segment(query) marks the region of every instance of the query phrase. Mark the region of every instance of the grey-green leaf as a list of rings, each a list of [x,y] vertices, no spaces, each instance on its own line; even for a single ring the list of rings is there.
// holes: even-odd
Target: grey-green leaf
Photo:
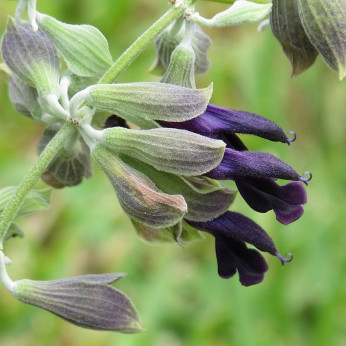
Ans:
[[[50,206],[49,202],[51,189],[43,189],[41,190],[32,190],[28,193],[20,207],[16,215],[16,218],[29,214],[39,211],[49,210]],[[17,186],[9,186],[4,188],[0,189],[0,212],[2,211],[12,198],[17,190]]]
[[[83,139],[76,131],[73,137],[72,135],[64,144],[55,157],[43,173],[41,177],[47,184],[55,188],[61,188],[71,186],[75,186],[81,183],[84,178],[92,178],[92,167],[90,157],[90,151]],[[49,142],[54,137],[60,126],[53,125],[46,128],[44,131],[38,146],[38,152],[41,153]]]
[[[306,33],[299,17],[298,5],[297,0],[273,0],[273,6],[270,19],[271,28],[274,35],[279,41],[282,46],[284,52],[290,61],[292,68],[292,76],[295,76],[303,72],[313,64],[318,55],[317,51],[310,41]]]
[[[6,31],[3,38],[1,50],[4,59],[9,68],[30,85],[36,88],[41,95],[54,94],[60,96],[59,82],[60,64],[58,56],[55,48],[49,37],[41,30],[34,32],[31,26],[28,23],[23,25],[16,23],[10,18],[7,25]]]
[[[123,276],[122,274],[106,274],[104,275],[89,275],[60,280],[48,281],[19,280],[15,282],[13,295],[21,302],[42,308],[80,327],[99,330],[109,330],[124,333],[135,333],[143,331],[139,319],[138,313],[130,299],[121,292],[109,285]]]
[[[299,14],[305,31],[311,42],[316,48],[322,56],[325,61],[331,68],[339,73],[339,78],[342,79],[346,76],[346,0],[298,0]]]
[[[187,211],[187,206],[183,197],[179,195],[170,195],[159,191],[151,180],[143,174],[126,164],[111,150],[101,145],[97,145],[92,152],[92,157],[98,166],[109,178],[118,197],[120,203],[125,212],[132,218],[146,225],[154,227],[169,227],[179,222]]]
[[[223,141],[211,139],[188,131],[168,128],[160,128],[148,130],[134,130],[117,127],[103,130],[103,142],[108,146],[121,153],[126,154],[151,165],[158,170],[185,176],[191,176],[200,175],[210,171],[220,163],[223,157],[225,146]]]
[[[68,66],[71,71],[80,76],[90,77],[95,75],[99,75],[106,71],[112,64],[112,58],[109,49],[107,40],[98,29],[90,25],[72,25],[61,22],[54,18],[44,14],[37,13],[37,21],[41,29],[49,36],[63,56],[66,61]]]
[[[115,84],[106,84],[94,85],[90,87],[87,99],[89,105],[93,106],[100,110],[111,112],[137,125],[137,119],[175,121],[183,121],[191,119],[203,113],[206,108],[212,93],[212,85],[203,89],[192,89],[170,84],[150,82],[141,82],[137,83]]]

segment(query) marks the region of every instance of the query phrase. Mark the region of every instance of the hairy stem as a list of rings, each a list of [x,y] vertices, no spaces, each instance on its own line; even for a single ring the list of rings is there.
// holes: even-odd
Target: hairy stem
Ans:
[[[49,143],[19,185],[15,194],[11,200],[6,206],[0,216],[0,249],[2,249],[2,245],[8,229],[16,215],[24,199],[36,183],[45,169],[55,156],[65,141],[77,131],[76,126],[71,123],[66,123]]]
[[[172,8],[168,11],[161,17],[142,34],[113,64],[109,69],[98,82],[102,84],[105,83],[111,83],[115,82],[118,77],[136,58],[152,41],[156,37],[172,22],[183,14],[186,8],[187,7],[192,5],[198,0],[184,0],[180,6]]]

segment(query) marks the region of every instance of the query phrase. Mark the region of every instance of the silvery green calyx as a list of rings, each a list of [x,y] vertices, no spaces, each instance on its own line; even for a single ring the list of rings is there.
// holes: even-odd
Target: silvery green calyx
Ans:
[[[109,178],[118,197],[120,203],[125,212],[132,218],[146,225],[156,227],[169,227],[178,223],[187,211],[187,205],[182,195],[170,195],[160,191],[150,179],[142,173],[123,162],[115,152],[103,145],[98,145],[92,149],[92,156],[97,165]]]
[[[191,176],[200,175],[206,173],[216,166],[221,162],[225,148],[224,142],[212,139],[184,130],[159,128],[148,130],[135,130],[118,127],[103,130],[100,141],[117,152],[131,156],[156,168],[157,170],[185,176]]]
[[[241,25],[259,21],[266,17],[270,13],[272,5],[271,3],[259,4],[251,1],[241,0],[237,0],[228,9],[217,14],[211,19],[207,19],[201,16],[197,12],[193,13],[189,16],[189,19],[201,25],[213,27],[219,27],[237,25]]]
[[[90,151],[80,134],[76,131],[74,135],[70,137],[56,155],[52,162],[48,166],[43,173],[41,177],[47,184],[55,188],[60,188],[74,186],[80,184],[84,178],[92,178],[92,167],[90,159]],[[38,146],[38,153],[40,154],[53,137],[55,136],[60,127],[59,125],[54,125],[47,127],[44,131]]]
[[[29,85],[15,74],[13,72],[10,76],[9,85],[9,96],[12,104],[17,111],[22,114],[32,118],[38,121],[42,120],[41,119],[42,111],[37,99],[38,95],[37,90]]]
[[[165,71],[170,63],[172,53],[179,44],[183,41],[186,36],[186,29],[188,22],[180,18],[179,18],[160,34],[156,40],[155,43],[156,52],[157,56],[152,68],[152,71],[158,70]],[[197,24],[193,24],[193,30],[189,30],[188,36],[189,34],[190,45],[194,51],[195,55],[195,60],[194,65],[195,73],[200,74],[207,72],[210,66],[210,63],[207,57],[207,51],[211,44],[211,40],[202,30]]]
[[[236,196],[236,192],[229,189],[214,180],[202,176],[184,177],[169,173],[156,170],[153,166],[144,163],[131,157],[126,157],[122,156],[122,159],[133,168],[140,170],[153,181],[158,188],[170,194],[176,194],[184,196],[188,210],[184,217],[185,220],[198,221],[208,221],[223,214],[232,204]]]
[[[44,309],[78,326],[90,329],[115,331],[123,333],[137,333],[143,331],[139,319],[137,311],[130,299],[122,293],[110,285],[124,276],[124,274],[115,273],[111,274],[88,275],[52,281],[37,281],[25,279],[13,282],[12,295],[21,302]]]
[[[53,44],[47,35],[42,30],[34,31],[29,24],[18,24],[11,18],[9,18],[6,31],[3,37],[1,49],[2,55],[8,67],[23,80],[31,86],[37,89],[38,93],[42,96],[53,94],[59,97],[60,93],[59,84],[60,64],[57,52]]]
[[[70,110],[72,116],[77,113],[80,106],[85,100],[90,107],[94,107],[98,110],[114,113],[128,121],[141,127],[157,127],[155,120],[181,121],[193,118],[200,114],[205,110],[212,93],[212,85],[203,89],[191,89],[169,84],[150,82],[140,82],[138,83],[114,84],[103,84],[93,85],[84,90],[71,99]]]
[[[346,76],[346,0],[297,0],[298,4],[300,18],[305,31],[311,42],[322,56],[325,61],[331,68],[339,73],[340,80]]]
[[[308,37],[301,22],[299,15],[298,0],[273,0],[273,6],[270,19],[271,28],[274,35],[279,41],[286,55],[290,61],[292,66],[292,75],[294,76],[303,72],[313,64],[318,54],[318,52]]]
[[[109,49],[107,40],[98,29],[90,25],[74,25],[63,23],[52,17],[41,13],[37,13],[36,18],[39,27],[48,35],[64,58],[70,70],[78,76],[90,77],[101,74],[107,70],[112,64],[112,58]]]

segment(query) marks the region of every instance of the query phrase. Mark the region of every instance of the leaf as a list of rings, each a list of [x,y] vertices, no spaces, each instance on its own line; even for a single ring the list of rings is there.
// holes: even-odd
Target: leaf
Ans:
[[[49,189],[43,189],[39,190],[32,190],[28,193],[20,207],[16,215],[16,218],[33,213],[39,211],[49,210],[51,206],[50,206],[49,202],[51,190]],[[0,212],[2,212],[5,207],[9,202],[15,194],[16,190],[17,190],[17,186],[10,186],[0,189]]]

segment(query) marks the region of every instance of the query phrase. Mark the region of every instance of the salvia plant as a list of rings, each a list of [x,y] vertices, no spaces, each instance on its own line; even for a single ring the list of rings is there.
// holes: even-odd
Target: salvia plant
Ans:
[[[93,162],[108,178],[122,207],[139,236],[146,242],[183,244],[203,237],[203,231],[214,236],[218,273],[223,279],[238,275],[241,284],[247,286],[261,283],[268,268],[261,251],[276,256],[283,264],[293,259],[290,254],[283,256],[267,233],[251,219],[231,210],[237,192],[223,185],[224,180],[233,180],[240,195],[253,210],[263,213],[273,210],[278,221],[286,226],[303,216],[303,206],[307,201],[305,186],[312,176],[309,172],[300,173],[272,154],[250,150],[238,135],[247,134],[290,145],[296,137],[293,131],[286,132],[277,124],[259,115],[227,108],[210,103],[214,85],[195,86],[195,74],[205,73],[211,65],[206,55],[212,41],[203,31],[203,26],[214,27],[240,25],[260,21],[265,25],[269,24],[293,66],[293,75],[299,74],[311,65],[319,54],[343,79],[346,70],[345,27],[345,0],[304,0],[281,0],[265,1],[225,0],[213,1],[229,4],[227,9],[208,19],[201,16],[195,9],[196,0],[171,0],[170,9],[146,31],[115,61],[110,53],[107,40],[99,30],[93,26],[68,24],[36,10],[36,0],[19,0],[14,17],[10,17],[1,44],[2,68],[8,75],[10,101],[18,112],[45,126],[38,148],[39,157],[18,186],[3,187],[0,191],[0,279],[8,291],[19,301],[45,309],[80,327],[129,333],[142,331],[139,315],[130,299],[111,285],[123,277],[123,273],[88,275],[51,281],[11,280],[5,268],[11,261],[4,253],[3,243],[16,236],[24,236],[16,222],[18,218],[37,211],[49,209],[50,189],[34,190],[35,185],[40,178],[52,188],[72,187],[82,183],[83,179],[92,177]],[[116,83],[117,78],[147,46],[155,42],[157,56],[151,71],[160,75],[157,82]],[[101,111],[109,114],[102,129],[94,124],[95,115]],[[288,182],[281,184],[280,179]]]

